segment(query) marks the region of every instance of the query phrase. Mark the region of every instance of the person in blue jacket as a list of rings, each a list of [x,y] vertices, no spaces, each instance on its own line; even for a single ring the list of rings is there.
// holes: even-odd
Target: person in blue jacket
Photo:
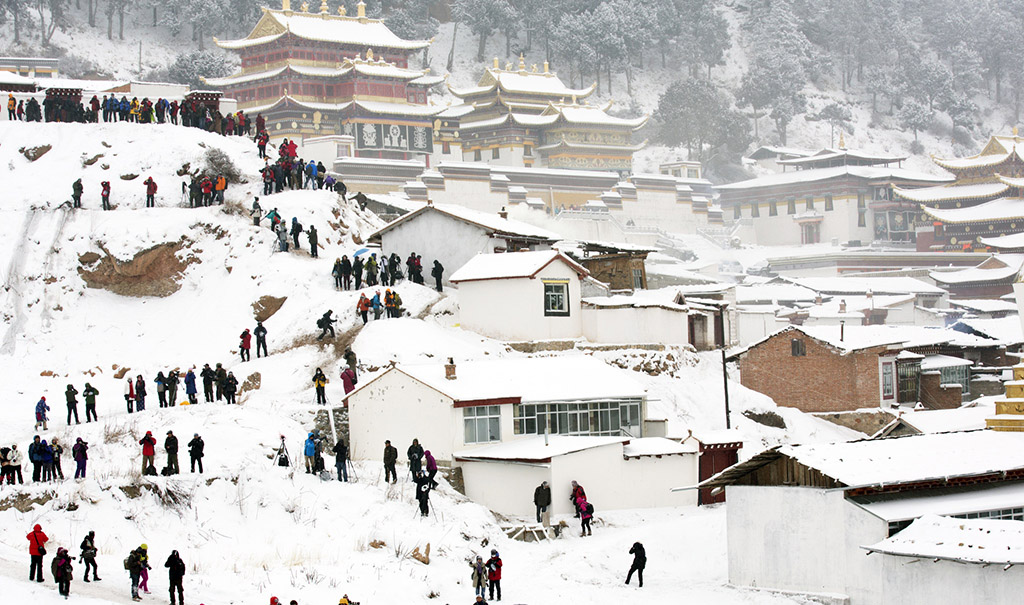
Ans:
[[[184,380],[186,388],[186,392],[190,404],[195,405],[197,402],[197,398],[196,377],[193,369],[189,369]]]
[[[307,439],[304,444],[304,455],[307,474],[313,474],[315,467],[316,443],[315,444],[314,434],[310,432]]]
[[[54,466],[54,454],[53,450],[48,444],[46,440],[42,440],[36,450],[37,455],[39,459],[42,471],[41,477],[41,481],[50,481],[55,479]]]
[[[46,414],[50,409],[46,402],[45,396],[40,398],[35,407],[35,418],[36,416],[35,430],[39,430],[40,425],[44,431],[47,430],[47,423],[48,419]]]
[[[383,309],[383,305],[380,296],[380,292],[377,290],[371,300],[371,304],[373,311],[375,320],[379,320],[381,316]]]

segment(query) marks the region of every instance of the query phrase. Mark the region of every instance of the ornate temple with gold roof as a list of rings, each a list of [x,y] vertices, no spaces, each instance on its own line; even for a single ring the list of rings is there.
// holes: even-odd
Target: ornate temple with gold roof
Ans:
[[[979,154],[963,158],[949,159],[932,158],[936,164],[956,176],[954,181],[940,186],[911,189],[895,188],[894,192],[899,198],[919,204],[921,211],[917,223],[917,249],[957,251],[990,248],[1006,250],[1018,250],[1024,247],[1024,240],[1018,235],[1024,232],[1024,137],[1019,137],[1016,128],[1011,136],[993,135]]]
[[[284,0],[281,10],[263,8],[262,17],[246,38],[229,41],[214,40],[219,47],[238,53],[242,69],[229,77],[204,79],[207,85],[237,99],[239,108],[252,116],[263,114],[268,132],[274,140],[345,134],[353,136],[355,156],[401,160],[424,159],[433,151],[432,118],[446,108],[430,103],[430,88],[444,79],[409,67],[410,57],[428,47],[433,40],[404,40],[392,32],[381,20],[366,17],[365,4],[360,0],[356,16],[347,16],[342,6],[332,15],[325,0],[320,4],[319,12],[312,13],[305,2],[298,11],[292,11],[289,0]]]
[[[647,141],[633,143],[633,134],[646,123],[648,116],[627,119],[609,115],[610,102],[602,106],[591,105],[585,99],[595,91],[595,85],[582,89],[569,88],[544,62],[542,70],[535,64],[528,67],[521,55],[516,68],[510,61],[502,70],[496,57],[492,67],[488,67],[475,87],[459,89],[449,86],[451,93],[463,101],[439,113],[435,121],[435,137],[446,153],[461,154],[461,160],[486,162],[497,165],[611,171],[624,176],[632,172],[632,154],[643,148]]]

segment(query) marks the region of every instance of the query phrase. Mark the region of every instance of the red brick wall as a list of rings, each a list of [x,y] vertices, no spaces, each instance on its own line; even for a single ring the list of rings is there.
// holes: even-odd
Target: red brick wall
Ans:
[[[845,411],[878,406],[880,400],[878,358],[884,347],[876,347],[842,355],[836,350],[797,331],[792,331],[776,335],[745,353],[740,362],[741,383],[748,388],[768,395],[780,406],[795,407],[806,412]],[[807,356],[792,357],[790,340],[794,338],[803,339]]]
[[[921,403],[925,406],[932,409],[951,409],[960,407],[962,400],[962,391],[959,385],[942,388],[941,383],[941,373],[937,371],[931,372],[922,372],[920,382],[920,391]]]

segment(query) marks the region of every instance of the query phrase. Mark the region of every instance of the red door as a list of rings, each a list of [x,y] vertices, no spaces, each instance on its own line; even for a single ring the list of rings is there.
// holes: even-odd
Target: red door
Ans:
[[[730,443],[714,444],[706,445],[700,443],[699,480],[703,481],[733,465],[738,461],[738,451],[742,445],[739,441]],[[698,496],[698,505],[704,505],[725,502],[725,493],[724,488],[713,495],[711,489],[700,489]]]

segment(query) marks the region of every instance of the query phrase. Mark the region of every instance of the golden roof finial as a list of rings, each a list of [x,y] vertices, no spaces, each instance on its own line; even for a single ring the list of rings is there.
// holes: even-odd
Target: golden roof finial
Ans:
[[[839,149],[845,149],[846,147],[844,136],[844,134],[841,130],[840,134],[839,145]]]
[[[1018,127],[1016,126],[1015,125],[1012,129],[1012,133],[1014,137],[1018,136]]]
[[[291,0],[282,0],[282,10],[285,11],[289,11],[291,10],[290,1]]]
[[[326,0],[321,0],[320,9],[320,13],[324,14],[328,14],[329,12],[329,8],[327,3]]]
[[[339,5],[337,11],[338,15],[341,16],[346,16],[347,11],[344,5]]]
[[[511,61],[507,61],[509,62],[506,62],[505,71],[512,71],[513,67],[513,65]]]
[[[547,60],[545,60],[543,64],[544,69],[544,73],[549,73],[549,64]]]
[[[538,69],[538,68],[537,64],[531,64],[531,72],[533,73],[537,73]]]
[[[577,98],[575,94],[571,97],[572,104],[575,105],[577,104]]]
[[[499,60],[499,58],[495,56],[493,60],[493,69],[497,70],[500,69]]]
[[[309,11],[309,6],[308,2],[303,2],[300,7],[301,12],[306,13],[310,12]]]
[[[367,49],[366,54],[366,60],[369,61],[373,61],[374,55],[372,49]]]
[[[360,0],[357,5],[357,17],[361,19],[366,19],[366,3]]]
[[[526,67],[524,57],[525,56],[521,53],[519,57],[519,70],[521,71],[525,71]]]

